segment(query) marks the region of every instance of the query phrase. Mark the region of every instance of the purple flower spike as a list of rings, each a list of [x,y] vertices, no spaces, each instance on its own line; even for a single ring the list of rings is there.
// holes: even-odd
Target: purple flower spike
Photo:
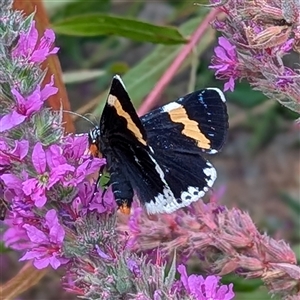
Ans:
[[[215,55],[212,61],[212,65],[209,66],[210,69],[214,69],[216,70],[215,74],[218,79],[224,79],[229,78],[228,82],[225,83],[224,87],[224,91],[230,90],[234,91],[235,81],[238,77],[237,67],[238,63],[236,51],[236,47],[231,44],[225,37],[221,37],[218,39],[219,45],[214,49]]]
[[[194,299],[201,300],[208,300],[212,299],[217,300],[228,300],[232,299],[235,295],[233,291],[233,283],[228,286],[224,285],[220,286],[219,279],[220,281],[220,277],[216,276],[208,276],[205,278],[202,276],[196,275],[192,275],[188,276],[186,271],[186,267],[183,265],[178,265],[178,271],[181,276],[181,281],[187,293],[194,297]]]
[[[65,232],[63,228],[59,223],[56,213],[55,209],[51,209],[45,216],[46,222],[44,231],[38,229],[34,226],[26,224],[23,227],[26,231],[29,238],[34,245],[31,250],[27,252],[24,256],[20,258],[20,261],[29,260],[34,259],[33,265],[38,269],[46,268],[49,264],[56,270],[60,265],[68,263],[68,259],[62,257],[61,254]]]
[[[24,62],[42,63],[49,55],[58,53],[59,48],[57,47],[53,48],[53,44],[55,40],[55,36],[53,30],[49,29],[46,29],[43,38],[39,39],[37,30],[35,26],[35,21],[33,21],[30,28],[29,32],[23,33],[20,34],[17,46],[15,48],[12,53],[14,58],[20,58],[24,60]]]

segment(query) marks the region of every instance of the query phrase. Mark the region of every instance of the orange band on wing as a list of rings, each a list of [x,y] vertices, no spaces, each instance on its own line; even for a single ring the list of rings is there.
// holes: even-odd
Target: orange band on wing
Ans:
[[[115,108],[118,115],[126,119],[127,123],[127,127],[142,144],[146,146],[148,144],[147,143],[143,137],[142,133],[133,121],[129,114],[123,109],[119,100],[115,96],[111,95],[110,94],[107,101],[108,105],[112,106]]]
[[[170,117],[173,122],[183,124],[184,128],[182,131],[182,134],[197,141],[197,146],[200,148],[206,149],[210,149],[211,145],[210,146],[210,141],[201,131],[196,121],[189,119],[186,111],[184,107],[180,107],[175,109],[168,112],[168,113]]]

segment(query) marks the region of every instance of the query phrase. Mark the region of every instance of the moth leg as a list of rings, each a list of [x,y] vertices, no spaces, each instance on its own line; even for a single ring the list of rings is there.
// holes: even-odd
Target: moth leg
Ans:
[[[92,197],[93,198],[91,199],[92,201],[95,195],[98,191],[98,186],[100,183],[101,177],[102,177],[105,166],[106,165],[104,165],[100,167],[97,180],[95,184],[95,186]]]

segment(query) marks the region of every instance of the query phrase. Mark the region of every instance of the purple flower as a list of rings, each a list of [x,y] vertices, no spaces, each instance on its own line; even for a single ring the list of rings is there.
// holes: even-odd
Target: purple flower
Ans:
[[[28,153],[29,145],[28,141],[24,140],[19,140],[21,141],[15,141],[15,145],[13,149],[12,149],[3,141],[0,142],[0,165],[2,166],[9,165],[12,163],[18,162],[22,161],[27,154]]]
[[[95,186],[86,181],[82,181],[84,182],[77,184],[78,192],[76,198],[72,202],[71,206],[65,208],[66,213],[68,214],[72,221],[76,220],[77,218],[81,218],[87,215],[91,211],[96,211],[101,214],[108,211],[115,211],[116,205],[112,192],[110,187],[102,197],[102,190],[97,191],[93,196]]]
[[[57,47],[53,48],[53,44],[55,40],[55,36],[53,30],[49,29],[46,29],[42,38],[39,39],[37,30],[35,26],[35,21],[33,21],[30,28],[28,32],[20,34],[18,42],[15,48],[13,49],[12,54],[13,58],[20,58],[27,62],[42,63],[49,55],[58,53],[59,48]]]
[[[76,186],[83,181],[86,177],[87,176],[95,173],[98,172],[100,167],[104,164],[105,160],[103,159],[97,158],[93,158],[92,160],[89,158],[84,161],[80,161],[80,163],[75,170],[75,172],[67,178],[66,179],[63,183],[64,186]]]
[[[20,226],[14,226],[14,224],[9,224],[11,227],[7,229],[3,235],[2,239],[4,243],[5,247],[10,248],[16,250],[26,250],[32,247],[33,245],[28,239],[28,237],[25,230],[24,229],[19,227]],[[9,220],[10,223],[12,223],[12,220]],[[5,221],[6,224],[8,224],[8,221]]]
[[[74,171],[74,167],[67,164],[63,158],[56,153],[53,149],[57,149],[58,146],[51,146],[47,154],[43,148],[41,143],[37,143],[34,147],[32,155],[32,162],[35,169],[37,175],[35,178],[31,178],[24,181],[22,185],[23,192],[32,199],[37,207],[42,207],[46,202],[46,190],[49,190],[54,184],[63,179],[66,172],[70,171]]]
[[[291,69],[287,67],[285,67],[282,75],[277,77],[277,79],[275,83],[276,88],[280,89],[283,91],[284,91],[293,85],[295,77],[296,79],[298,75]]]
[[[21,178],[20,178],[13,174],[4,174],[0,176],[0,177],[7,189],[13,192],[14,196],[18,196],[23,197],[24,195],[22,188],[22,184],[23,180],[27,180],[28,177],[26,172],[21,172]]]
[[[114,260],[113,257],[112,257],[104,252],[98,245],[95,245],[96,250],[98,255],[103,259],[107,260],[108,261],[112,261]]]
[[[25,224],[23,227],[25,229],[30,240],[34,245],[24,256],[20,258],[20,261],[29,260],[34,259],[33,265],[38,269],[46,268],[50,264],[55,270],[61,265],[67,263],[68,259],[62,257],[62,249],[65,232],[63,228],[59,223],[56,212],[54,208],[46,213],[45,218],[45,225],[43,231],[39,229],[32,225]]]
[[[73,136],[73,135],[66,136],[64,140],[63,151],[63,155],[69,160],[73,160],[75,161],[82,158],[82,157],[87,150],[88,148],[88,135],[86,134],[84,135],[77,135]]]
[[[87,154],[88,146],[88,139],[87,135],[77,135],[73,136],[69,136],[65,138],[65,143],[63,147],[63,156],[68,159],[69,162],[78,165],[73,174],[69,174],[68,178],[64,181],[64,186],[76,186],[84,180],[88,175],[93,174],[99,171],[100,167],[106,163],[106,160],[101,158],[96,158],[90,159],[90,155]]]
[[[94,198],[91,197],[92,200],[89,205],[89,210],[95,210],[99,213],[103,213],[109,211],[113,211],[116,207],[116,203],[115,201],[111,186],[105,192],[103,195],[103,191],[99,188],[98,194],[93,197]],[[93,191],[94,190],[94,186],[92,186]]]
[[[224,86],[224,91],[230,90],[234,91],[235,81],[238,77],[238,73],[237,69],[238,63],[236,51],[236,47],[229,42],[225,37],[221,37],[218,39],[219,45],[214,49],[215,55],[212,60],[212,65],[209,66],[210,69],[214,69],[216,70],[215,74],[218,79],[229,79]]]
[[[46,84],[42,90],[40,85],[37,85],[36,89],[28,96],[24,97],[13,87],[12,92],[16,100],[16,107],[12,108],[11,112],[3,116],[0,120],[0,132],[3,132],[12,128],[22,123],[33,114],[41,109],[45,101],[52,95],[57,93],[58,89],[53,86],[54,82],[53,75],[49,84]]]
[[[137,264],[136,260],[132,259],[133,258],[129,258],[126,260],[127,266],[128,268],[135,277],[141,277],[142,273],[141,272],[140,266]]]
[[[183,265],[178,265],[178,271],[181,276],[180,280],[182,283],[186,291],[197,300],[208,300],[212,299],[217,300],[228,300],[232,299],[235,295],[233,291],[233,284],[228,285],[230,286],[222,285],[220,287],[219,279],[220,281],[220,277],[216,276],[208,276],[205,278],[202,276],[196,275],[192,275],[188,276],[186,271],[186,267]]]
[[[295,41],[296,40],[292,38],[290,39],[289,39],[281,45],[274,48],[273,51],[275,54],[275,56],[277,52],[277,56],[279,53],[285,54],[291,51],[293,47],[293,45]]]

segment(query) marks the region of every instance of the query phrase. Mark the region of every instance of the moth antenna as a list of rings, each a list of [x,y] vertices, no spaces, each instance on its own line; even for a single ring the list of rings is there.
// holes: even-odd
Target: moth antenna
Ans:
[[[94,126],[92,127],[96,127],[98,125],[94,125],[96,124],[91,121],[91,120],[84,116],[75,112],[70,111],[66,110],[61,110],[64,112],[69,113],[82,118],[88,122]]]
[[[87,113],[89,114],[85,114],[87,115],[94,119],[94,122],[97,123],[98,122],[98,118],[93,114],[91,113]]]

